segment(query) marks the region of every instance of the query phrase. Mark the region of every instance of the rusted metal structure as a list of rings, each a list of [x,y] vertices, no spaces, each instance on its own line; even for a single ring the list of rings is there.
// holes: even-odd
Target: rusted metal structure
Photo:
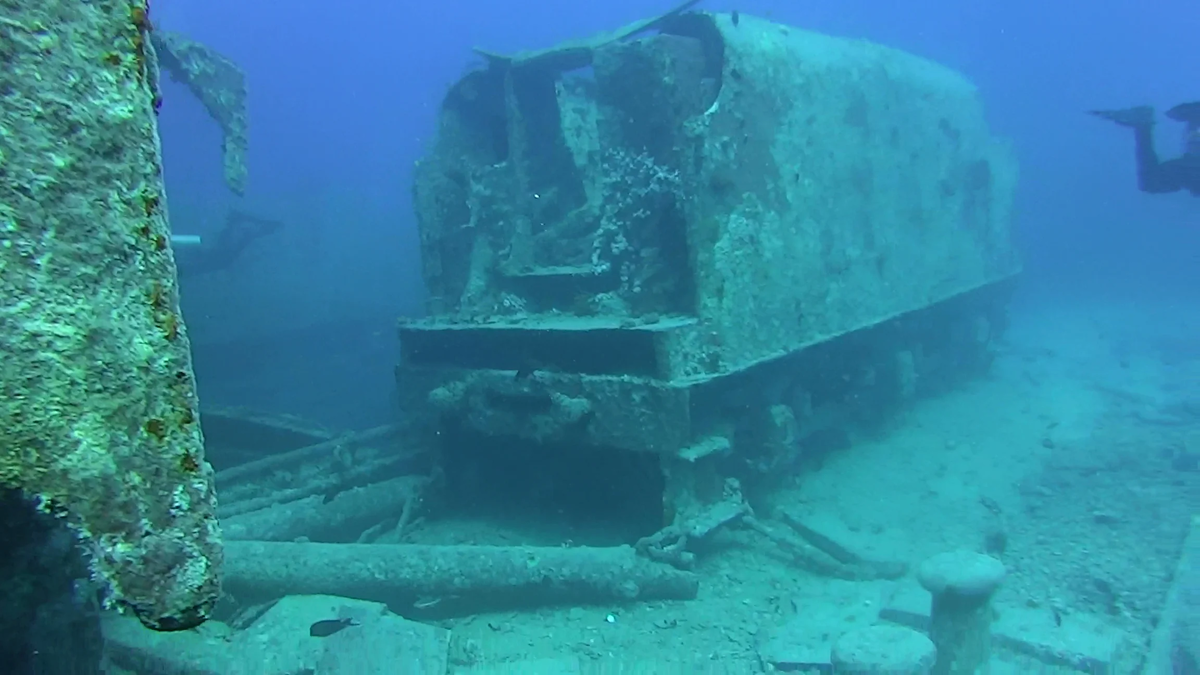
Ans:
[[[436,143],[417,167],[414,188],[426,282],[432,295],[427,317],[400,325],[403,360],[397,371],[403,407],[447,454],[449,475],[461,474],[460,490],[484,490],[465,467],[521,462],[576,486],[608,474],[641,494],[664,496],[667,520],[693,509],[729,475],[766,475],[818,454],[822,437],[886,413],[893,405],[987,363],[993,339],[1003,330],[1008,283],[1021,269],[1012,239],[1012,207],[1018,168],[1008,144],[990,133],[975,87],[959,73],[919,57],[863,41],[834,38],[746,16],[675,11],[619,31],[547,50],[510,56],[482,52],[487,65],[459,79],[443,101]]]

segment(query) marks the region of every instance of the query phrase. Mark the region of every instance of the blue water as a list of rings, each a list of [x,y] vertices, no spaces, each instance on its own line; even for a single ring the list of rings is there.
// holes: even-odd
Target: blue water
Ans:
[[[810,482],[792,486],[780,499],[867,556],[918,561],[947,549],[980,548],[1007,555],[1007,632],[1113,662],[1112,672],[1134,672],[1167,596],[1190,516],[1200,505],[1196,468],[1200,435],[1200,201],[1185,192],[1153,196],[1137,191],[1131,132],[1085,114],[1089,109],[1152,105],[1159,110],[1200,97],[1200,11],[1184,0],[1080,2],[908,0],[702,2],[701,10],[741,12],[835,36],[867,39],[937,61],[965,74],[979,89],[993,133],[1013,142],[1021,171],[1014,225],[1026,265],[1012,307],[1012,326],[991,374],[839,450]],[[422,317],[426,303],[412,199],[413,165],[433,144],[440,102],[450,85],[479,62],[472,46],[513,53],[607,30],[667,9],[669,2],[631,1],[470,0],[252,3],[244,0],[156,0],[154,24],[210,45],[245,70],[249,91],[249,185],[244,196],[233,196],[221,178],[220,130],[182,85],[165,81],[160,124],[173,232],[215,237],[229,208],[238,208],[283,222],[282,231],[255,243],[230,271],[182,282],[182,303],[195,357],[202,406],[292,416],[339,434],[393,422],[396,407],[397,317]],[[416,599],[411,617],[453,631],[452,672],[579,673],[580,663],[654,663],[687,654],[685,672],[756,672],[768,661],[801,663],[838,633],[873,623],[880,607],[901,602],[890,582],[814,581],[754,547],[753,535],[740,531],[719,542],[703,568],[702,596],[694,605],[665,603],[520,612],[455,612],[452,598]],[[578,544],[567,530],[527,531],[528,541],[497,541],[487,525],[459,523],[455,542]],[[1155,137],[1163,157],[1178,153],[1181,127],[1163,120]],[[1040,661],[1011,663],[994,672],[1052,672]],[[449,529],[407,539],[408,543],[433,543]],[[1105,651],[1108,640],[1131,644],[1128,653]],[[430,672],[408,664],[389,672]],[[245,673],[281,672],[248,664]]]
[[[503,51],[542,47],[641,18],[666,4],[620,0],[571,6],[549,2],[362,3],[334,10],[322,3],[292,2],[287,10],[229,1],[164,0],[153,7],[156,22],[205,42],[236,61],[246,72],[250,90],[250,187],[244,199],[235,200],[221,182],[218,129],[180,86],[167,84],[161,125],[175,231],[202,232],[219,224],[225,208],[234,203],[285,221],[302,259],[238,285],[239,301],[185,299],[204,388],[211,398],[298,412],[340,425],[365,426],[387,414],[392,319],[421,312],[422,293],[409,188],[413,163],[430,142],[441,97],[450,83],[477,62],[472,45]],[[1099,11],[1087,4],[912,2],[706,2],[704,10],[735,9],[833,35],[865,38],[939,61],[966,74],[978,85],[995,132],[1012,140],[1022,165],[1017,224],[1027,262],[1025,289],[1030,303],[1068,292],[1101,301],[1108,297],[1189,297],[1199,273],[1194,263],[1200,232],[1195,200],[1185,195],[1147,196],[1134,190],[1131,137],[1124,131],[1084,115],[1084,110],[1150,104],[1165,108],[1198,95],[1191,87],[1200,17],[1183,2],[1114,1]],[[229,357],[223,345],[243,342],[287,347],[254,359],[277,388],[236,385],[219,374]],[[1169,156],[1178,146],[1177,128],[1160,124],[1160,151]],[[255,255],[270,259],[269,246]],[[330,326],[355,323],[353,330]]]

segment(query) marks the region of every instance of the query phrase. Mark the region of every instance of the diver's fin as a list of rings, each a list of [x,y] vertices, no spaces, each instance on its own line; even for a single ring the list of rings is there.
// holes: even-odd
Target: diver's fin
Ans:
[[[1132,127],[1140,127],[1154,125],[1154,109],[1150,106],[1138,106],[1130,108],[1115,110],[1097,110],[1089,111],[1089,114],[1111,121],[1123,126]]]
[[[1171,108],[1165,113],[1168,118],[1178,121],[1194,125],[1200,124],[1200,101],[1192,101],[1179,104]]]

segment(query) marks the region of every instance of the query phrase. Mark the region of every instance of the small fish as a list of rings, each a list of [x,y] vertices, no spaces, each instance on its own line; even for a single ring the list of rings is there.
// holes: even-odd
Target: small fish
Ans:
[[[348,618],[342,619],[333,619],[318,621],[311,625],[309,633],[311,637],[328,637],[348,627],[360,625],[358,621]]]
[[[422,610],[434,608],[442,602],[442,597],[423,596],[414,601],[412,605],[414,609]]]
[[[730,15],[733,26],[736,27],[740,24],[740,14],[737,10],[733,10]]]

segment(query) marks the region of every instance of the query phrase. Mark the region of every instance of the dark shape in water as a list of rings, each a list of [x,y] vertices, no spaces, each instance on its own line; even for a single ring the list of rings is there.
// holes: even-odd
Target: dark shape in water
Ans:
[[[200,246],[178,251],[177,256],[178,272],[180,276],[196,276],[229,269],[256,240],[274,233],[283,227],[282,222],[253,215],[233,208],[226,216],[223,227],[216,235],[213,243],[206,243]]]
[[[730,15],[733,26],[737,27],[740,22],[740,14],[737,10],[733,10]]]
[[[318,621],[311,625],[309,633],[311,637],[328,637],[348,627],[360,625],[355,620],[347,618],[343,619],[334,619]]]
[[[1184,451],[1176,454],[1172,457],[1171,465],[1174,470],[1184,472],[1193,472],[1200,469],[1200,457],[1197,453]]]
[[[1200,124],[1200,101],[1188,102],[1179,104],[1173,107],[1166,112],[1166,116],[1173,120],[1190,124]]]

